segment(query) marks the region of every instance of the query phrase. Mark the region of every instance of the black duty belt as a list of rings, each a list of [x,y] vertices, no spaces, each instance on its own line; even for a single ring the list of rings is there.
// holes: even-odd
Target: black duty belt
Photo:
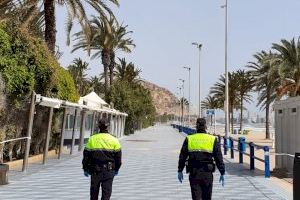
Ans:
[[[104,163],[99,163],[95,164],[95,170],[98,171],[106,170],[110,171],[114,169],[114,163],[112,162],[108,162]]]

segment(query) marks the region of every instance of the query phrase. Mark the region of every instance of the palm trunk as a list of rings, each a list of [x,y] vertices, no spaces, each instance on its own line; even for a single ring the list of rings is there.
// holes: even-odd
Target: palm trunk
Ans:
[[[270,87],[268,87],[267,90],[266,105],[266,109],[265,107],[266,111],[266,125],[265,123],[266,129],[266,139],[270,139],[270,134],[269,125],[269,121],[270,105]]]
[[[240,130],[242,130],[243,126],[243,97],[241,97],[241,105],[240,112],[241,110],[240,115],[241,115],[240,118]]]
[[[233,131],[234,117],[233,112],[234,108],[233,110],[233,106],[232,104],[230,110],[231,108],[231,131],[229,130],[230,133],[234,132]]]
[[[4,149],[4,145],[2,144],[0,144],[0,164],[4,163],[3,162],[3,157]]]
[[[111,52],[110,57],[110,63],[109,67],[110,73],[110,86],[114,85],[113,84],[114,75],[115,61],[115,53],[113,52]]]
[[[270,135],[269,124],[269,109],[270,105],[268,102],[266,105],[266,139],[270,139]]]
[[[45,15],[44,13],[45,19],[45,40],[49,50],[54,56],[55,52],[56,36],[56,27],[55,8],[55,1],[53,0],[45,0],[44,5],[44,9]]]
[[[183,125],[183,120],[184,112],[183,101],[182,99],[181,106],[181,125]]]
[[[104,72],[105,86],[105,98],[107,101],[109,97],[108,97],[110,85],[109,82],[109,76],[108,72],[110,64],[110,56],[108,51],[103,50],[102,53],[102,63],[104,68]]]
[[[10,145],[9,143],[9,150],[8,148],[9,152],[9,161],[13,161],[13,151],[14,145],[12,141]]]

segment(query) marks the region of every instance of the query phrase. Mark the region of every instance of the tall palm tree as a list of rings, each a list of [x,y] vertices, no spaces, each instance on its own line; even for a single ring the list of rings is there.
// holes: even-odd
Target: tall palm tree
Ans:
[[[250,103],[248,102],[252,102],[250,93],[254,86],[254,80],[250,73],[251,72],[247,72],[244,70],[239,70],[235,72],[236,80],[238,81],[237,88],[238,95],[240,103],[240,130],[242,130],[243,122],[243,115],[244,105],[244,101]]]
[[[111,28],[113,28],[113,32],[112,30],[113,36],[111,49],[110,56],[110,63],[109,67],[110,73],[110,84],[112,87],[113,83],[115,63],[115,56],[117,51],[121,51],[129,53],[131,52],[131,48],[136,46],[133,44],[133,40],[130,38],[125,38],[128,34],[132,33],[132,31],[128,31],[126,30],[128,26],[118,25],[118,23],[114,23],[116,24]]]
[[[229,110],[231,117],[231,128],[233,131],[233,121],[234,123],[233,113],[234,109],[238,107],[239,103],[239,99],[235,97],[237,97],[237,85],[238,83],[234,74],[235,73],[228,73],[229,93]],[[216,98],[221,102],[225,102],[225,79],[224,75],[221,75],[218,82],[212,87],[211,86],[210,94],[214,96]]]
[[[269,52],[261,51],[263,52],[256,53],[254,57],[256,61],[248,63],[249,73],[253,76],[255,89],[258,93],[258,101],[257,105],[260,106],[260,110],[265,109],[265,115],[266,121],[265,125],[266,131],[266,139],[270,139],[270,131],[269,127],[270,117],[270,107],[277,97],[276,91],[280,84],[280,78],[278,72],[278,65],[274,61],[277,56],[276,54]]]
[[[282,81],[282,85],[280,89],[279,87],[279,96],[287,95],[292,96],[296,96],[300,95],[300,36],[296,42],[294,37],[291,41],[283,40],[281,40],[281,44],[276,44],[274,43],[272,48],[276,51],[277,51],[278,55],[276,58],[277,63],[279,67],[279,71]]]
[[[85,50],[90,55],[92,51],[92,59],[101,57],[102,64],[104,69],[105,89],[105,96],[107,101],[109,89],[109,76],[108,71],[109,73],[110,57],[111,48],[112,32],[112,26],[111,22],[107,18],[101,17],[92,16],[92,18],[90,21],[90,36],[87,36],[85,31],[82,30],[74,34],[76,43],[74,45],[72,52],[77,51],[75,50],[81,49]]]
[[[72,75],[75,82],[75,84],[79,94],[82,96],[85,95],[85,94],[89,88],[88,87],[87,80],[86,76],[87,76],[86,72],[89,68],[88,67],[89,64],[81,59],[82,58],[76,58],[73,62],[73,64],[69,66],[68,65],[68,69],[71,74]]]
[[[41,2],[43,5],[43,9],[45,25],[44,37],[47,45],[50,52],[55,53],[56,37],[56,18],[55,11],[56,5],[65,6],[68,12],[66,31],[67,29],[68,36],[73,26],[74,19],[77,19],[83,29],[88,31],[88,18],[86,14],[84,4],[91,6],[95,10],[100,13],[100,15],[104,17],[108,14],[113,16],[113,13],[107,5],[107,1],[103,0],[20,0],[19,2],[25,2],[24,8],[31,7],[37,7]],[[6,14],[8,14],[13,10],[14,6],[12,2],[15,1],[4,0],[0,5],[0,10],[7,5]],[[119,6],[118,0],[107,0],[110,2],[118,6]],[[67,42],[68,43],[70,42],[69,37],[68,37]]]
[[[115,65],[115,55],[118,50],[126,52],[131,52],[131,47],[135,46],[130,38],[125,38],[130,32],[126,31],[127,26],[119,25],[115,18],[111,17],[109,19],[100,15],[101,16],[95,17],[94,15],[90,21],[90,35],[86,37],[86,31],[83,30],[75,34],[75,39],[76,43],[74,46],[73,52],[79,49],[85,49],[88,53],[93,52],[92,59],[96,58],[101,57],[102,63],[104,68],[105,90],[106,98],[108,98],[109,90],[113,82],[113,78]]]

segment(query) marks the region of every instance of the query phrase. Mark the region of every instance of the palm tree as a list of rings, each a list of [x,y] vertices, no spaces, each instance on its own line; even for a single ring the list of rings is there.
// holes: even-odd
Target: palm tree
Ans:
[[[76,58],[73,62],[73,64],[69,66],[68,65],[68,69],[71,74],[72,75],[75,82],[75,84],[79,94],[82,96],[85,95],[88,89],[88,87],[87,80],[86,75],[87,77],[86,70],[90,69],[88,67],[89,64],[86,62],[82,61],[82,59],[80,58]]]
[[[111,50],[110,55],[110,63],[109,67],[110,73],[110,84],[112,87],[113,83],[115,63],[115,58],[116,52],[120,50],[121,51],[129,53],[131,52],[131,47],[135,47],[135,44],[133,44],[133,40],[129,38],[125,38],[128,34],[132,33],[132,31],[128,31],[126,30],[128,26],[122,26],[124,25],[119,26],[118,23],[115,23],[115,26],[111,27],[113,28],[112,34],[113,32],[113,38],[111,42],[112,42]]]
[[[13,27],[19,27],[20,29],[40,38],[44,38],[44,31],[45,27],[44,20],[44,12],[40,11],[39,10],[35,4],[31,5],[31,4],[27,5],[26,2],[20,0],[18,1],[5,0],[5,1],[0,2],[0,22],[3,21],[10,24]]]
[[[85,11],[84,4],[91,6],[95,10],[100,13],[100,15],[104,17],[107,14],[113,16],[113,13],[107,5],[107,1],[101,0],[42,0],[44,1],[38,0],[20,0],[19,2],[26,3],[22,7],[28,8],[29,7],[37,7],[41,2],[43,5],[43,9],[45,25],[44,37],[47,45],[50,52],[55,53],[56,37],[56,18],[55,11],[56,5],[64,6],[68,9],[67,25],[66,29],[68,34],[66,35],[68,36],[67,43],[69,44],[70,40],[69,39],[69,34],[71,31],[73,24],[73,22],[76,18],[84,30],[89,31],[88,27],[88,19]],[[6,14],[8,14],[14,9],[14,5],[13,1],[6,0],[0,4],[0,9],[7,6]],[[118,6],[119,6],[118,0],[107,0],[110,2]]]
[[[234,123],[233,113],[234,109],[238,107],[239,103],[239,102],[238,98],[236,98],[238,94],[237,93],[238,82],[237,82],[235,74],[230,72],[228,73],[229,93],[229,110],[231,117],[231,128],[233,131],[233,121]],[[214,96],[220,102],[225,102],[225,78],[223,74],[219,79],[219,83],[218,81],[212,88],[211,86],[210,94]]]
[[[296,42],[294,37],[291,41],[283,40],[281,40],[281,44],[276,44],[274,43],[272,48],[277,51],[278,54],[275,59],[279,67],[279,73],[281,77],[282,81],[282,85],[279,89],[277,94],[281,97],[284,95],[292,96],[296,96],[300,95],[300,36]]]
[[[248,103],[252,101],[251,99],[251,95],[249,94],[253,88],[254,86],[254,80],[250,73],[251,72],[247,72],[244,70],[239,70],[235,72],[236,79],[238,82],[237,87],[237,91],[239,96],[240,106],[240,130],[242,130],[243,120],[244,101],[248,102]]]
[[[91,31],[89,36],[86,36],[86,31],[83,30],[75,34],[75,41],[78,41],[74,46],[73,52],[82,48],[90,54],[91,51],[93,51],[92,59],[101,57],[102,62],[104,69],[105,88],[105,92],[106,100],[108,100],[109,89],[112,85],[113,81],[113,74],[115,66],[115,53],[119,50],[126,52],[131,52],[130,46],[135,46],[132,40],[124,37],[131,32],[126,31],[127,26],[119,25],[115,18],[111,17],[109,19],[100,15],[99,17],[92,16],[94,17],[90,21],[90,29]]]
[[[141,72],[141,70],[135,67],[135,66],[132,62],[128,63],[126,62],[125,58],[119,59],[121,58],[118,58],[120,63],[116,66],[115,73],[114,71],[117,80],[124,81],[131,83],[132,83],[140,81],[139,76]]]
[[[90,78],[91,87],[94,92],[95,92],[99,95],[103,93],[104,93],[104,84],[102,83],[100,78],[96,76],[94,76]]]
[[[209,95],[201,102],[201,107],[204,109],[217,109],[222,108],[222,102],[219,101],[215,96]]]
[[[180,98],[179,103],[180,103],[181,111],[181,123],[183,123],[184,119],[184,113],[185,107],[189,105],[189,101],[185,98],[181,97],[183,98]]]
[[[86,36],[86,32],[83,30],[78,32],[74,34],[76,43],[72,51],[73,52],[79,49],[82,49],[88,52],[89,56],[90,55],[91,51],[95,51],[93,54],[91,58],[93,59],[101,57],[101,60],[103,65],[104,71],[105,93],[106,101],[108,97],[109,85],[109,78],[108,73],[110,62],[110,48],[111,50],[110,44],[111,46],[110,41],[112,37],[111,28],[112,24],[110,24],[110,21],[105,18],[92,16],[92,20],[90,20],[90,36]]]
[[[269,52],[269,53],[264,51],[255,54],[254,57],[257,60],[254,62],[249,62],[248,69],[249,67],[249,73],[253,76],[255,89],[258,93],[258,101],[257,106],[260,106],[261,111],[263,108],[265,111],[266,123],[265,128],[266,126],[266,139],[270,139],[270,131],[269,127],[270,117],[270,106],[275,100],[277,96],[276,90],[280,85],[280,77],[279,77],[277,64],[274,61],[277,56],[276,54]]]

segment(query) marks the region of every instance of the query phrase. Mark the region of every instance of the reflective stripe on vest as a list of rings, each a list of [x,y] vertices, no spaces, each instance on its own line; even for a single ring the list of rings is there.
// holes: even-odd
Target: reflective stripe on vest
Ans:
[[[191,152],[195,152],[195,151],[212,153],[213,152],[214,144],[216,137],[208,134],[196,133],[198,134],[195,134],[187,136],[188,140],[188,151]]]
[[[118,139],[111,135],[106,133],[102,133],[98,134],[95,134],[89,138],[88,142],[86,145],[86,150],[93,151],[98,150],[113,151],[117,151],[121,150],[121,146],[118,140]]]

